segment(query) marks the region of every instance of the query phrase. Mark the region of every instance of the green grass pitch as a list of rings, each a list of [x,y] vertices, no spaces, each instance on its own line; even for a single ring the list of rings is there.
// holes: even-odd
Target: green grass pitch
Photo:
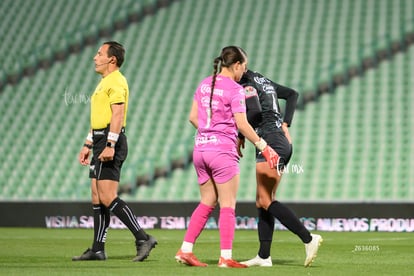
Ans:
[[[72,256],[81,254],[91,243],[93,231],[89,229],[54,229],[32,228],[0,228],[0,275],[239,275],[387,275],[412,275],[414,267],[414,241],[412,233],[356,232],[318,232],[323,236],[324,241],[315,262],[308,268],[303,267],[304,255],[304,247],[298,238],[288,231],[275,231],[272,249],[273,268],[254,267],[243,269],[217,268],[219,253],[219,235],[217,230],[205,230],[200,236],[193,250],[200,260],[209,264],[206,268],[184,266],[175,262],[174,256],[181,244],[184,233],[182,230],[147,230],[156,237],[159,243],[146,261],[137,263],[130,261],[135,254],[134,239],[128,230],[109,229],[106,248],[108,260],[104,262],[71,262]],[[253,230],[237,230],[233,248],[233,258],[240,261],[256,256],[258,247],[257,232]]]

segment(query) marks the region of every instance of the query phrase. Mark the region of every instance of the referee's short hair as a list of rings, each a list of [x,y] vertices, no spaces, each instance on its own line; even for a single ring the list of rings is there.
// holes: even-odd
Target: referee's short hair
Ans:
[[[108,41],[103,43],[105,46],[105,44],[109,45],[108,52],[108,57],[110,57],[115,56],[117,60],[117,65],[119,68],[123,64],[125,55],[125,50],[122,44],[119,43],[115,41]]]

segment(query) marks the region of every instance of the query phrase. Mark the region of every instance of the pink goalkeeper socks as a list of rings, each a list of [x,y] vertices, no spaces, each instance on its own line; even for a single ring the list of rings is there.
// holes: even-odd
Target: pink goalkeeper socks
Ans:
[[[197,207],[193,212],[191,218],[187,231],[184,238],[184,241],[189,242],[194,244],[196,239],[197,239],[204,227],[211,213],[214,209],[214,207],[211,207],[204,204],[200,203]]]
[[[232,208],[226,207],[228,208],[221,208],[220,211],[219,225],[220,237],[220,248],[223,249],[232,249],[232,244],[234,239],[235,225],[235,210]]]

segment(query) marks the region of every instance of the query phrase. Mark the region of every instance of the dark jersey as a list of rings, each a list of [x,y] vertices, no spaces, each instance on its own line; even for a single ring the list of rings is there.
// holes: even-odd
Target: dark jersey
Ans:
[[[250,124],[255,128],[263,130],[269,130],[280,129],[283,122],[287,123],[290,126],[296,106],[298,97],[298,93],[292,89],[278,84],[265,77],[259,73],[248,70],[239,82],[245,88],[246,94],[246,99],[247,117]],[[286,100],[286,106],[283,118],[280,108],[278,98]]]

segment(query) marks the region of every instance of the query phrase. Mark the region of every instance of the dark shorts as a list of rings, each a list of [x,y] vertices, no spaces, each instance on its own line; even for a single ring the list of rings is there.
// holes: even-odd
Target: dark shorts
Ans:
[[[127,156],[128,151],[127,140],[123,129],[120,134],[117,142],[115,148],[115,155],[112,161],[101,162],[98,157],[106,146],[109,128],[105,128],[107,129],[93,130],[93,156],[91,161],[90,168],[89,177],[94,178],[98,180],[111,180],[119,182],[122,165],[125,160]]]
[[[278,131],[263,131],[258,134],[277,152],[280,157],[279,166],[278,170],[282,170],[288,164],[292,155],[292,146],[287,139],[282,130]],[[262,154],[256,149],[256,163],[262,162],[266,162],[266,161]]]

